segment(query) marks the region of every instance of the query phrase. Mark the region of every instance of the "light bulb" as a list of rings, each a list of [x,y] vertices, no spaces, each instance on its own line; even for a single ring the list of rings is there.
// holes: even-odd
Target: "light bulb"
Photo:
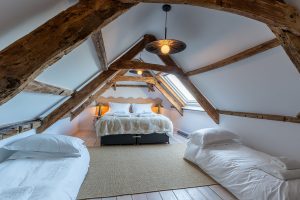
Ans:
[[[162,46],[161,49],[161,53],[164,54],[168,54],[170,51],[170,46],[166,44]]]
[[[139,70],[137,70],[137,74],[140,75],[144,74],[143,73],[143,71]]]

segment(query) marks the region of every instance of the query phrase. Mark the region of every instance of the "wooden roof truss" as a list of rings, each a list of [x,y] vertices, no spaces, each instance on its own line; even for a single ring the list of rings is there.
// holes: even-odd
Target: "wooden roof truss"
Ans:
[[[232,0],[118,0],[92,0],[84,1],[82,0],[73,6],[62,12],[27,35],[16,41],[0,52],[0,105],[4,103],[29,86],[40,73],[46,68],[54,63],[82,43],[86,38],[92,34],[97,54],[103,70],[107,70],[98,76],[79,91],[74,92],[70,98],[61,106],[59,112],[57,109],[51,113],[43,120],[42,125],[38,130],[41,132],[82,102],[86,102],[85,99],[91,100],[94,95],[94,91],[101,87],[102,84],[113,77],[122,70],[127,69],[129,64],[134,64],[143,70],[147,67],[130,60],[134,57],[129,56],[116,61],[123,68],[116,70],[117,65],[112,64],[112,69],[108,69],[101,30],[104,26],[126,11],[140,2],[180,4],[186,4],[230,12],[257,20],[267,24],[277,37],[277,40],[273,40],[207,67],[202,68],[192,72],[184,73],[180,67],[172,60],[170,56],[160,56],[161,60],[166,64],[165,68],[156,64],[149,65],[152,69],[160,70],[167,73],[174,73],[190,91],[198,102],[215,122],[219,124],[219,113],[225,113],[216,109],[194,85],[187,76],[193,75],[221,67],[274,47],[278,46],[278,40],[300,73],[300,15],[295,8],[281,1],[258,0],[253,3],[253,0],[244,0],[240,1]],[[156,37],[147,35],[144,40],[152,41]],[[52,37],[48,37],[49,32],[52,32]],[[236,114],[239,116],[251,116],[247,115]],[[298,120],[289,120],[294,122]]]

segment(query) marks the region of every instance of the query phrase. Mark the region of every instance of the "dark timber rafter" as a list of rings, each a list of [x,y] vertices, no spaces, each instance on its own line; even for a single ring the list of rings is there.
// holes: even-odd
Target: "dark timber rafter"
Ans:
[[[142,62],[134,61],[123,61],[121,62],[117,62],[110,66],[110,69],[118,70],[125,69],[145,70],[161,71],[162,72],[173,74],[180,74],[183,72],[180,70],[178,70],[176,66],[167,66],[155,64]]]
[[[32,32],[12,44],[0,52],[0,105],[6,102],[25,88],[28,83],[41,73],[44,69],[58,60],[85,40],[92,33],[104,26],[134,5],[139,2],[158,3],[186,4],[230,12],[254,19],[262,22],[273,28],[279,29],[279,34],[275,34],[281,42],[291,59],[299,70],[300,68],[300,55],[299,51],[300,31],[300,16],[295,8],[280,1],[264,0],[227,0],[119,0],[86,0],[82,0],[75,5],[62,12]],[[293,54],[292,50],[298,52]],[[51,31],[51,37],[48,36]]]
[[[242,117],[252,118],[257,119],[261,119],[277,121],[287,122],[296,123],[300,123],[300,117],[293,117],[289,116],[275,115],[267,114],[255,113],[243,112],[229,111],[219,110],[219,113],[224,115],[228,115]]]
[[[68,96],[72,95],[73,91],[71,90],[66,89],[55,86],[54,86],[47,84],[36,81],[33,81],[28,84],[30,85],[27,85],[24,91],[28,92],[41,93],[46,94],[50,94],[64,96]]]
[[[104,43],[103,37],[101,29],[99,29],[99,30],[92,34],[91,37],[96,51],[100,66],[100,70],[101,68],[104,72],[105,71],[108,69],[108,65],[106,53]]]
[[[159,56],[163,63],[164,63],[168,66],[172,66],[176,67],[176,71],[178,71],[177,77],[183,84],[191,93],[197,101],[203,108],[207,113],[214,121],[215,123],[219,124],[219,113],[199,90],[199,89],[195,87],[195,86],[189,79],[187,75],[186,76],[180,67],[179,67],[169,55],[161,55]],[[152,37],[155,41],[156,39],[156,37],[152,35]]]
[[[122,2],[127,3],[138,3],[142,2],[147,3],[159,3],[180,4],[184,4],[203,7],[224,11],[244,16],[255,20],[260,21],[266,24],[277,27],[284,30],[286,30],[300,36],[300,16],[296,8],[284,3],[279,1],[265,0],[255,0],[257,1],[249,0],[121,0]]]
[[[115,78],[115,82],[121,82],[125,81],[134,82],[143,82],[151,84],[155,84],[155,81],[153,77],[143,77],[127,76],[119,76]]]
[[[71,114],[71,119],[73,119],[77,116],[94,101],[100,96],[107,90],[112,87],[114,83],[114,79],[105,83],[97,92],[90,96],[84,101],[76,105],[77,106],[76,110],[72,111]],[[138,53],[142,51],[149,42],[153,41],[153,39],[152,37],[148,35],[144,35],[142,39],[141,39],[132,47],[127,51],[118,59],[114,62],[120,62],[126,60],[130,60],[134,58]],[[115,78],[122,76],[126,74],[127,70],[121,70],[116,74]]]
[[[104,26],[127,10],[136,4],[128,4],[113,0],[82,0],[75,5],[62,12],[22,38],[18,40],[0,52],[0,105],[4,103],[24,89],[26,85],[39,75],[45,68],[54,63],[66,54],[83,42],[90,34]],[[48,36],[51,32],[51,37]]]
[[[271,40],[251,48],[222,60],[212,64],[190,71],[186,73],[189,76],[191,76],[206,72],[220,68],[239,61],[250,57],[257,54],[268,50],[272,48],[276,47],[280,45],[280,43],[278,39],[275,39]]]
[[[154,80],[154,85],[157,89],[172,105],[178,112],[182,117],[183,115],[183,108],[182,110],[183,105],[177,100],[175,96],[173,96],[171,92],[167,89],[162,86],[161,82],[157,81],[157,79],[149,72],[147,72],[143,74],[143,77],[153,78]]]
[[[264,23],[268,25],[272,30],[294,64],[300,74],[300,15],[296,8],[281,1],[269,0],[202,0],[121,0],[122,2],[131,3],[137,3],[141,2],[150,3],[158,3],[181,4],[185,4],[209,8],[228,12],[244,16]]]
[[[92,95],[94,91],[98,88],[108,79],[116,75],[117,71],[108,69],[110,70],[108,70],[102,73],[97,76],[90,82],[79,91],[74,93],[71,97],[42,120],[42,124],[37,130],[38,134],[42,132],[52,125],[57,121],[66,115],[72,109],[81,102],[85,99]]]
[[[141,2],[186,4],[210,8],[229,12],[245,16],[266,23],[274,32],[289,56],[300,72],[300,16],[295,8],[280,1],[264,0],[159,0],[89,0],[82,0],[75,5],[62,12],[32,32],[12,44],[0,52],[0,105],[6,102],[21,91],[48,66],[54,63],[64,55],[71,51],[80,44],[91,34],[104,26],[137,3]],[[200,104],[214,120],[217,124],[219,121],[219,115],[217,111],[192,83],[186,75],[177,76],[191,92]],[[167,66],[176,66],[180,69],[172,59],[168,56],[160,56]],[[49,33],[53,34],[49,38]]]

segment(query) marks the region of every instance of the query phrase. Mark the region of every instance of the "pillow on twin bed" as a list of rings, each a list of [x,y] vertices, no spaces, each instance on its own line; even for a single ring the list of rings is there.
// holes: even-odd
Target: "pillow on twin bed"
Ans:
[[[132,104],[132,109],[133,113],[137,114],[146,113],[152,114],[153,113],[152,110],[152,104]]]
[[[3,147],[4,149],[14,151],[36,152],[57,153],[62,153],[66,155],[70,155],[79,154],[80,150],[83,146],[84,141],[78,138],[69,136],[61,135],[43,134],[39,134],[41,135],[33,135],[4,146]]]
[[[109,102],[109,109],[108,114],[120,113],[125,114],[129,114],[129,112],[130,104],[128,103],[115,103]]]
[[[200,146],[203,147],[210,145],[224,143],[232,142],[236,141],[234,140],[239,138],[237,135],[227,130],[219,128],[208,128],[204,129],[201,129],[194,132],[189,136],[192,143]]]

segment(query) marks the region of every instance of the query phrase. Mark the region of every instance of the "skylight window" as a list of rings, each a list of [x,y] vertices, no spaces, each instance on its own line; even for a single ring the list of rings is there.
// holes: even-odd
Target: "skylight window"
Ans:
[[[174,90],[184,101],[188,106],[199,106],[199,105],[196,100],[193,96],[188,90],[177,77],[171,74],[164,76],[165,81],[171,86]]]

